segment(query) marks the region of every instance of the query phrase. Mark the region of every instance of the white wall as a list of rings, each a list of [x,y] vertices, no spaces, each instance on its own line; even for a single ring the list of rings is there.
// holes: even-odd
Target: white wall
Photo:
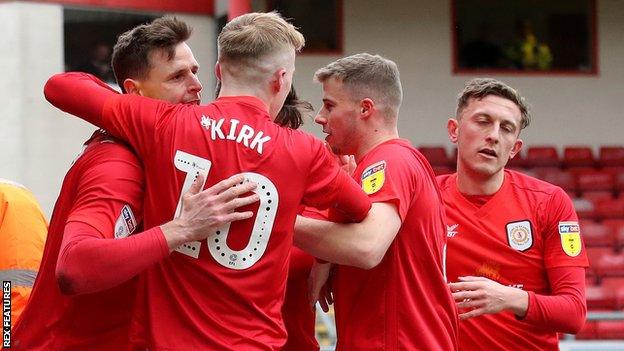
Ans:
[[[43,86],[48,78],[53,74],[61,71],[63,67],[63,36],[62,7],[57,5],[16,2],[0,3],[0,32],[5,34],[0,37],[0,47],[9,49],[0,56],[0,67],[2,74],[0,81],[0,104],[3,108],[0,120],[0,176],[22,183],[32,190],[49,217],[65,172],[76,154],[80,151],[82,143],[93,128],[73,119],[63,117],[61,113],[51,107],[43,97]]]
[[[49,76],[63,69],[63,27],[61,6],[23,2],[0,2],[0,47],[4,48],[0,60],[0,105],[3,109],[0,119],[0,177],[13,179],[32,189],[49,216],[64,176],[72,160],[94,128],[58,112],[43,99],[42,87]],[[396,61],[401,71],[405,96],[400,119],[400,134],[415,144],[444,144],[449,146],[444,128],[446,119],[453,114],[456,94],[471,76],[451,74],[450,2],[446,0],[404,0],[388,1],[366,0],[344,0],[345,55],[361,52],[379,53]],[[604,144],[623,144],[624,114],[619,104],[624,98],[624,0],[598,0],[599,75],[587,77],[519,76],[496,75],[521,91],[533,107],[533,123],[522,135],[528,144],[554,144],[558,145],[585,144],[596,146]],[[215,22],[204,16],[179,15],[195,28],[190,44],[202,67],[200,77],[204,85],[204,102],[211,100],[214,86],[213,69],[215,58]],[[320,106],[321,88],[311,82],[314,70],[339,57],[330,55],[304,56],[298,58],[295,81],[301,96]],[[305,128],[321,136],[318,126],[309,121]]]
[[[345,55],[361,52],[378,53],[394,60],[399,66],[405,95],[400,117],[400,134],[415,144],[451,144],[446,142],[445,122],[454,112],[456,96],[471,75],[452,75],[451,46],[450,2],[437,0],[406,0],[386,1],[364,0],[345,0],[344,9],[345,20],[344,27]],[[624,129],[624,112],[620,104],[624,98],[624,0],[598,0],[597,12],[599,52],[599,75],[562,77],[550,76],[518,76],[492,75],[518,89],[528,100],[532,107],[533,119],[531,126],[523,132],[522,138],[529,144],[553,144],[557,145],[586,144],[594,146],[605,144],[624,144],[621,134]],[[303,56],[298,57],[296,83],[301,96],[310,99],[318,108],[321,94],[320,87],[311,83],[311,77],[316,69],[339,57],[335,56]],[[318,132],[319,128],[308,122],[306,129]]]
[[[46,102],[43,96],[43,86],[50,76],[63,70],[64,65],[63,50],[63,9],[61,5],[20,2],[0,2],[0,33],[0,46],[3,50],[0,60],[0,105],[4,109],[0,115],[0,178],[10,179],[26,185],[35,195],[49,219],[64,177],[72,162],[95,127],[59,111]],[[193,26],[195,30],[191,43],[197,60],[204,65],[199,77],[212,92],[213,63],[215,59],[214,34],[214,21],[210,17],[178,14],[179,18]]]

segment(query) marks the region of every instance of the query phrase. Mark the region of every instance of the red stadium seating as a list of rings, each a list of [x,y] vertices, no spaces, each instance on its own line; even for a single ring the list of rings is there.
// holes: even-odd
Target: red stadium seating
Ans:
[[[557,150],[554,146],[534,146],[528,148],[527,154],[525,158],[525,167],[543,167],[545,166],[558,167],[561,165],[561,162],[558,155]]]
[[[598,266],[598,262],[601,257],[608,254],[612,254],[615,250],[613,248],[603,247],[590,247],[586,248],[587,254],[589,261],[589,267],[587,271],[589,276],[599,274],[596,271],[596,266]]]
[[[568,168],[581,167],[595,167],[595,161],[592,150],[589,146],[569,146],[564,148],[564,154],[563,165]]]
[[[455,172],[455,169],[447,166],[432,166],[432,170],[433,170],[435,175],[437,176],[438,175],[450,174]]]
[[[614,234],[614,238],[616,245],[619,249],[624,251],[624,219],[611,219],[603,221],[604,225],[608,226],[612,228]]]
[[[535,170],[536,177],[547,182],[558,186],[562,188],[567,191],[575,191],[577,187],[576,184],[576,180],[574,174],[568,171],[564,171],[557,168],[546,167],[544,168],[539,168]]]
[[[591,219],[596,216],[595,211],[595,206],[593,202],[589,200],[582,198],[572,198],[573,204],[577,214],[580,219]]]
[[[597,321],[596,331],[598,338],[603,339],[624,339],[624,321],[620,320],[606,321],[600,320],[602,321]]]
[[[586,296],[587,306],[589,310],[604,309],[615,309],[617,305],[617,301],[614,293],[610,291],[601,285],[590,285],[586,287]]]
[[[525,167],[525,162],[524,158],[521,153],[519,153],[514,156],[514,158],[510,159],[507,164],[506,167],[512,169],[519,170]]]
[[[425,156],[432,166],[437,166],[454,167],[454,164],[447,154],[445,147],[441,146],[421,146],[417,149]]]
[[[576,183],[578,190],[582,192],[589,191],[615,191],[615,178],[613,172],[605,170],[591,170],[589,171],[582,171],[574,172],[576,179]]]
[[[581,220],[580,224],[581,232],[586,247],[610,247],[612,248],[617,246],[616,242],[613,228],[604,224],[589,220]]]
[[[599,218],[606,219],[624,219],[624,198],[618,198],[616,199],[612,199],[598,200],[595,204],[595,216]]]
[[[598,275],[602,277],[609,276],[624,276],[624,253],[618,253],[613,252],[609,253],[606,253],[591,263],[594,270]]]
[[[600,200],[610,199],[614,199],[612,191],[586,191],[581,194],[581,198],[586,199],[595,203],[596,202]]]
[[[624,147],[618,146],[604,146],[600,148],[599,157],[598,163],[603,167],[624,167]]]
[[[616,309],[624,309],[624,276],[622,277],[607,277],[603,278],[601,285],[604,289],[612,294],[616,300]]]

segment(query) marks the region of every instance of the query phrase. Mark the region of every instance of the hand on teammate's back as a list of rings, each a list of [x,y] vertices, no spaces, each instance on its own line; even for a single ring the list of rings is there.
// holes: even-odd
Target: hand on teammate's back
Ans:
[[[182,210],[179,217],[161,227],[162,228],[170,248],[174,249],[184,242],[199,241],[205,239],[217,228],[231,222],[247,219],[253,216],[253,211],[235,212],[236,209],[259,201],[259,196],[255,193],[247,196],[243,196],[254,190],[258,184],[246,181],[243,175],[236,175],[224,180],[205,190],[201,190],[205,175],[200,173],[189,190],[182,197]]]

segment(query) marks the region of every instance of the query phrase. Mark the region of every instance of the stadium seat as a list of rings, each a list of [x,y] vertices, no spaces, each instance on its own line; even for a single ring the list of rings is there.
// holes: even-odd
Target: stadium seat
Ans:
[[[557,149],[553,146],[534,146],[528,148],[527,154],[525,158],[525,167],[543,167],[547,166],[554,167],[560,167],[561,163],[558,154]]]
[[[432,166],[454,167],[454,164],[447,154],[445,147],[441,146],[421,146],[417,149],[425,156]]]
[[[612,191],[586,191],[582,193],[581,193],[580,197],[584,199],[586,199],[595,203],[596,202],[600,200],[610,199],[614,199]]]
[[[587,255],[587,256],[589,260],[589,268],[593,273],[597,275],[596,269],[595,268],[597,265],[598,260],[603,256],[614,252],[614,248],[602,247],[588,247],[587,249],[586,247]]]
[[[618,253],[612,252],[610,253],[606,253],[596,259],[591,263],[593,268],[598,275],[602,277],[611,276],[624,276],[624,253]]]
[[[432,164],[432,170],[433,170],[435,175],[437,176],[439,175],[450,174],[455,172],[455,169],[447,166],[433,166]]]
[[[593,202],[589,200],[582,198],[574,197],[572,200],[575,210],[577,214],[580,219],[592,219],[596,217],[595,210],[595,206]]]
[[[600,148],[598,162],[600,166],[605,167],[624,167],[624,147],[618,146],[604,146]]]
[[[510,159],[507,164],[506,167],[511,169],[518,170],[522,169],[525,165],[525,161],[524,158],[521,153],[519,153],[514,156],[514,158]]]
[[[613,228],[597,222],[589,220],[581,220],[580,223],[581,233],[586,247],[609,247],[613,248],[617,246],[616,242]]]
[[[597,322],[596,329],[597,334],[600,339],[624,339],[624,321],[620,320],[614,320],[606,321],[602,320]]]
[[[601,284],[606,290],[611,292],[616,300],[616,309],[624,309],[624,276],[622,277],[606,277],[603,279]]]
[[[547,167],[535,169],[536,177],[549,183],[560,187],[567,191],[575,191],[577,188],[576,184],[576,180],[574,174],[568,171],[561,170],[557,168]]]
[[[620,249],[624,248],[624,219],[610,219],[602,221],[604,225],[610,227],[614,235],[614,239],[616,243],[616,247]]]
[[[619,197],[621,198],[599,200],[594,203],[595,207],[595,216],[602,219],[624,219],[624,197]]]
[[[601,285],[590,285],[586,287],[585,297],[586,296],[587,307],[589,310],[606,309],[610,310],[615,309],[617,305],[617,301],[614,293],[608,290]]]
[[[594,156],[592,150],[589,146],[569,146],[564,148],[564,154],[563,163],[564,167],[568,168],[583,167],[595,167],[595,161]]]
[[[593,191],[615,191],[615,178],[613,172],[605,170],[591,170],[589,171],[578,171],[574,172],[576,179],[576,184],[577,188],[580,192]]]

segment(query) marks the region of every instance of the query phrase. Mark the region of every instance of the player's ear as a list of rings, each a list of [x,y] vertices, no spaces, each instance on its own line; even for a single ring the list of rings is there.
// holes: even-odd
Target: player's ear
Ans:
[[[373,113],[375,109],[375,104],[373,100],[369,98],[366,98],[360,101],[360,108],[359,113],[360,117],[365,119],[371,116]]]
[[[510,160],[511,159],[520,152],[521,149],[523,145],[523,140],[521,139],[517,139],[513,146],[509,156]]]
[[[140,83],[137,81],[130,78],[126,78],[123,82],[123,87],[125,92],[131,94],[136,94],[140,95]]]
[[[457,143],[458,135],[458,127],[459,123],[457,119],[453,118],[450,118],[447,123],[447,129],[450,141],[454,143]]]
[[[279,68],[279,69],[275,71],[272,77],[271,81],[271,85],[273,92],[273,93],[277,93],[286,86],[286,69],[284,68]]]
[[[219,61],[218,60],[215,64],[215,77],[220,81],[222,80],[221,75],[221,69]]]

